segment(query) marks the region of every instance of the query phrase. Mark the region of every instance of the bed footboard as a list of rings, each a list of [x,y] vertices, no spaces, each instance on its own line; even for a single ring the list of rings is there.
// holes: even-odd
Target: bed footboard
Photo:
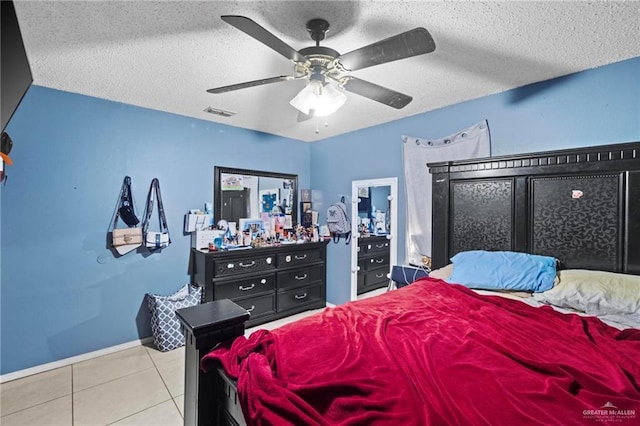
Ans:
[[[230,424],[224,413],[228,413],[229,407],[223,406],[221,397],[227,394],[219,395],[218,391],[229,388],[229,384],[225,385],[223,374],[204,374],[199,367],[201,358],[217,344],[244,334],[246,321],[250,318],[249,312],[227,299],[222,299],[187,308],[177,310],[176,315],[182,324],[185,337],[185,382],[184,405],[184,424],[188,426]]]

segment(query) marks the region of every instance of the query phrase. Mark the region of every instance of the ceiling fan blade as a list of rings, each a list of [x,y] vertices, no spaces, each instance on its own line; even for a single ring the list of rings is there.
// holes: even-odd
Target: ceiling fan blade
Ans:
[[[252,87],[284,81],[290,80],[294,80],[296,78],[292,76],[279,76],[275,77],[257,80],[241,83],[210,89],[207,90],[208,93],[217,94],[225,93],[231,91]]]
[[[412,97],[375,84],[364,80],[349,76],[343,87],[348,91],[368,98],[397,109],[400,109],[404,107],[412,101]]]
[[[241,16],[226,15],[221,17],[221,19],[274,50],[293,62],[306,62],[307,60],[305,56],[304,56],[267,30],[249,18]]]
[[[433,52],[435,49],[435,43],[428,31],[425,28],[419,27],[414,29],[380,41],[344,54],[340,56],[339,61],[343,67],[350,71],[356,70],[419,55]]]

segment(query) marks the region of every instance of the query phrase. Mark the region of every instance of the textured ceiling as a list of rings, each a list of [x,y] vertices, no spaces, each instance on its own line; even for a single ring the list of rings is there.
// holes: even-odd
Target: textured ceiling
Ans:
[[[394,120],[532,83],[640,56],[640,2],[594,2],[572,1],[553,2],[385,1],[181,1],[176,2],[124,1],[14,1],[33,75],[34,84],[298,139],[312,141]],[[345,106],[326,120],[298,122],[298,112],[287,103],[304,86],[304,81],[289,81],[222,94],[208,94],[205,89],[292,73],[292,62],[220,19],[220,15],[243,15],[252,19],[297,50],[313,45],[304,25],[312,18],[324,18],[332,25],[323,44],[343,53],[417,27],[426,27],[436,42],[436,52],[356,71],[355,76],[412,96],[414,101],[399,111],[351,93]],[[228,119],[203,112],[207,106],[237,113]]]

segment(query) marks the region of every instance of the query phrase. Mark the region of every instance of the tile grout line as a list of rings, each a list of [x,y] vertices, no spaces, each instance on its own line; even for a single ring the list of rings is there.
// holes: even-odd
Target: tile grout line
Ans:
[[[165,387],[176,409],[180,415],[182,417],[183,417],[181,412],[178,407],[172,394],[164,378],[159,370],[158,365],[154,360],[150,353],[148,348],[145,348],[149,357],[151,358],[152,363],[155,367],[157,372]]]
[[[0,384],[8,383],[17,380],[43,373],[94,359],[140,346],[144,346],[148,342],[152,341],[152,337],[142,339],[114,346],[68,358],[28,368],[11,373],[0,375]]]
[[[184,417],[175,400],[175,398],[171,393],[165,380],[159,370],[158,365],[154,360],[150,353],[149,354],[149,349],[145,347],[147,354],[150,358],[152,363],[156,369],[156,370],[166,389],[176,409],[182,418],[184,419]],[[184,399],[184,392],[182,395]]]
[[[83,392],[87,390],[92,389],[96,387],[122,379],[129,376],[143,372],[143,371],[150,370],[156,366],[152,366],[154,367],[149,367],[129,373],[125,375],[116,377],[106,381],[91,385],[91,386],[78,390],[77,393]]]
[[[170,391],[166,381],[159,370],[160,362],[156,362],[147,348],[145,347],[145,352],[153,365],[149,367],[114,378],[110,380],[100,383],[78,390],[75,389],[75,370],[79,363],[68,364],[70,377],[70,392],[55,398],[45,401],[39,403],[7,414],[2,413],[1,417],[10,416],[58,400],[68,397],[71,398],[70,407],[71,426],[75,426],[75,395],[90,389],[122,379],[131,375],[154,369],[161,380],[167,392],[168,399],[160,401],[159,403],[155,404],[115,421],[119,421],[169,401],[170,399],[181,418],[183,417],[175,399],[181,395],[174,397]]]
[[[145,408],[134,413],[132,413],[122,418],[113,421],[107,424],[106,426],[112,425],[126,419],[139,414],[145,411],[158,406],[165,403],[169,401],[170,400],[166,400],[158,403]]]
[[[158,403],[142,409],[134,413],[132,413],[126,416],[108,423],[107,425],[111,425],[133,416],[141,413],[152,408],[167,402],[171,399],[175,406],[175,402],[162,376],[159,371],[156,363],[146,347],[144,347],[145,352],[151,361],[153,367],[151,367],[131,373],[109,381],[103,383],[109,383],[124,377],[130,376],[137,373],[155,368],[156,371],[166,389],[169,396],[169,400],[165,400]],[[95,385],[94,386],[81,390],[83,391],[100,385]],[[176,405],[176,408],[180,414],[180,412]]]
[[[56,398],[55,398],[26,407],[8,414],[4,414],[0,415],[0,419],[11,416],[15,414],[23,412],[33,408],[41,406],[66,397],[72,397],[72,394],[66,394],[68,395],[63,395]]]
[[[66,397],[70,396],[73,402],[73,388],[72,386],[69,394],[66,394],[50,399],[22,408],[16,411],[11,412],[7,414],[5,414],[0,411],[0,419],[31,409]],[[57,369],[63,369],[68,366],[58,367]],[[51,370],[49,371],[53,371],[56,369]],[[4,383],[9,383],[8,381]],[[67,367],[71,367],[70,365]],[[1,426],[1,421],[0,424]]]

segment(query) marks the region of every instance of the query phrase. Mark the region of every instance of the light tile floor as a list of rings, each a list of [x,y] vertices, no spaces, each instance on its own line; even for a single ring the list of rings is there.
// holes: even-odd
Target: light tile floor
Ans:
[[[75,425],[149,425],[158,426],[183,424],[184,370],[184,347],[162,353],[151,344],[125,350],[23,378],[0,384],[0,426]],[[260,328],[273,329],[322,310],[323,309],[306,312],[248,329],[246,335]]]
[[[184,347],[167,352],[160,352],[151,344],[125,350],[23,378],[0,384],[0,426],[31,426],[48,425],[73,426],[96,425],[178,426],[183,424],[184,368]],[[273,329],[323,310],[319,309],[302,313],[247,329],[246,336],[258,329]],[[359,299],[383,293],[386,288],[359,295]]]

